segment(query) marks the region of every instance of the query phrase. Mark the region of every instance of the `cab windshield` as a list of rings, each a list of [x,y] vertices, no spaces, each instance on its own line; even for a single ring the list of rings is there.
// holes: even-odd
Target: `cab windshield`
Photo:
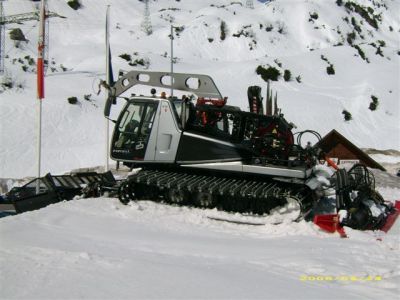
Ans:
[[[137,155],[144,157],[145,149],[147,145],[150,135],[157,107],[156,103],[135,102],[127,105],[124,110],[121,117],[117,123],[113,141],[113,149],[122,149],[136,152]]]

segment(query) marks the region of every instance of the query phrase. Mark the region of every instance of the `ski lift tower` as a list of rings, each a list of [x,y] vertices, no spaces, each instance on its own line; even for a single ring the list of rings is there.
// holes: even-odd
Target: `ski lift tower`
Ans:
[[[152,34],[152,27],[150,18],[149,1],[150,0],[145,0],[145,4],[144,19],[141,25],[142,28],[144,32],[148,35]]]
[[[0,74],[4,73],[5,66],[4,62],[5,58],[5,25],[8,24],[19,23],[34,20],[39,21],[40,17],[40,11],[38,10],[33,12],[20,14],[11,15],[5,16],[3,2],[4,0],[0,0]],[[46,72],[48,66],[49,42],[49,18],[52,17],[66,18],[54,12],[50,12],[48,9],[47,1],[48,0],[44,1],[45,13],[45,24],[44,22],[45,29],[44,44],[45,46],[43,54],[44,56],[44,69]]]
[[[5,47],[5,27],[4,16],[3,1],[5,0],[0,0],[0,74],[1,76],[4,72],[4,65]]]
[[[252,0],[246,0],[246,7],[252,9],[254,9],[254,1]]]

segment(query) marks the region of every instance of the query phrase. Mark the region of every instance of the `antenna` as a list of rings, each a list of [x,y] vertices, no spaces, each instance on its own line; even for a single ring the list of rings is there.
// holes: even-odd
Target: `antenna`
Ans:
[[[254,4],[253,0],[246,0],[246,7],[252,9],[254,9]]]
[[[150,18],[149,1],[150,0],[145,0],[145,4],[144,19],[141,25],[142,28],[144,32],[148,35],[152,34],[152,27]]]
[[[105,30],[106,44],[106,83],[109,88],[113,83],[113,78],[111,60],[111,52],[109,38],[109,21],[110,9],[110,5],[107,6],[106,15],[106,26]],[[105,117],[105,126],[106,130],[105,135],[106,135],[105,152],[105,172],[109,171],[109,119]],[[106,98],[107,100],[110,96],[110,91],[108,90]]]
[[[174,27],[175,26],[171,25],[171,31],[170,35],[171,41],[171,98],[173,97],[174,85],[173,68],[173,44],[174,38],[173,31]]]
[[[0,75],[4,73],[4,65],[5,47],[5,29],[4,16],[3,1],[5,0],[0,0]]]

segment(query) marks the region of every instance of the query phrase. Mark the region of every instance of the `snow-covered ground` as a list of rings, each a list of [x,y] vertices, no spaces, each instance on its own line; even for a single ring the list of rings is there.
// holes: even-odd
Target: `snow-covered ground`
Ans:
[[[346,229],[349,237],[342,240],[338,235],[321,232],[311,222],[268,224],[269,217],[258,218],[257,221],[268,222],[266,226],[254,226],[233,224],[211,220],[206,216],[227,217],[226,213],[214,211],[171,206],[144,201],[124,206],[116,199],[97,198],[58,203],[41,210],[0,219],[0,234],[2,246],[0,250],[0,282],[2,299],[194,299],[355,299],[398,299],[400,274],[399,221],[388,235],[372,232],[362,232]],[[384,191],[386,197],[394,196],[393,189]]]
[[[68,18],[50,18],[50,67],[46,79],[46,98],[43,103],[43,172],[61,173],[78,168],[103,165],[105,148],[103,107],[105,94],[96,95],[98,81],[104,78],[104,21],[106,5],[111,3],[111,42],[115,75],[118,69],[131,70],[131,66],[118,55],[129,53],[134,59],[143,58],[150,62],[149,71],[169,70],[169,25],[185,27],[175,40],[176,72],[202,73],[211,75],[231,104],[247,109],[246,91],[248,86],[257,84],[265,87],[265,83],[254,71],[259,64],[290,70],[294,78],[288,82],[281,79],[271,85],[287,118],[298,126],[298,130],[315,129],[323,135],[335,128],[359,147],[400,150],[400,89],[399,60],[400,2],[393,0],[352,0],[382,15],[377,31],[357,14],[348,12],[334,0],[275,0],[266,5],[254,1],[255,10],[247,9],[240,1],[204,0],[166,0],[150,1],[153,34],[148,36],[140,29],[144,7],[143,2],[130,0],[82,0],[83,8],[75,12],[61,0],[49,0],[49,9]],[[273,217],[254,218],[215,211],[169,206],[143,201],[124,206],[116,199],[96,198],[58,203],[40,210],[0,219],[0,299],[123,299],[163,298],[319,299],[397,299],[400,292],[400,221],[387,236],[377,232],[363,232],[346,229],[349,238],[343,239],[320,231],[310,222],[276,224]],[[23,178],[36,175],[36,82],[34,66],[29,66],[27,55],[36,58],[37,21],[28,21],[21,24],[7,24],[6,29],[6,73],[0,78],[0,185],[8,186],[15,182],[3,178]],[[377,172],[378,189],[388,201],[400,199],[400,178]],[[37,2],[25,0],[4,1],[5,16],[34,11]],[[373,158],[395,172],[400,162],[396,151],[391,154],[372,154]],[[239,225],[213,220],[208,217],[245,219],[267,224],[261,226]],[[20,27],[28,39],[17,48],[9,38],[9,30]],[[352,21],[362,29],[353,42],[364,51],[369,63],[345,39],[355,29]],[[373,94],[380,100],[375,112],[368,109]],[[345,108],[352,113],[353,120],[344,123],[342,112]],[[220,40],[221,20],[227,25],[226,40]],[[10,77],[15,85],[13,89],[5,89],[1,84]],[[322,56],[335,66],[335,75],[327,75],[328,62]],[[67,97],[78,96],[79,105],[68,104]],[[233,37],[243,29],[249,36]],[[382,44],[380,57],[375,46]],[[301,83],[293,79],[301,75]]]

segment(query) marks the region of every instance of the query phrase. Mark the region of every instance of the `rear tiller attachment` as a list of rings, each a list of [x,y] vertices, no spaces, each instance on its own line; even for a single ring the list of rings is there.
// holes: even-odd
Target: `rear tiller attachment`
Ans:
[[[380,230],[387,232],[393,225],[399,214],[400,208],[400,200],[393,203],[384,201],[381,195],[375,191],[375,182],[373,174],[363,165],[357,164],[348,171],[341,169],[337,170],[335,179],[336,201],[336,214],[322,214],[314,216],[314,223],[323,229],[329,232],[339,232],[341,236],[345,236],[343,227],[346,226],[354,229],[365,230]]]

